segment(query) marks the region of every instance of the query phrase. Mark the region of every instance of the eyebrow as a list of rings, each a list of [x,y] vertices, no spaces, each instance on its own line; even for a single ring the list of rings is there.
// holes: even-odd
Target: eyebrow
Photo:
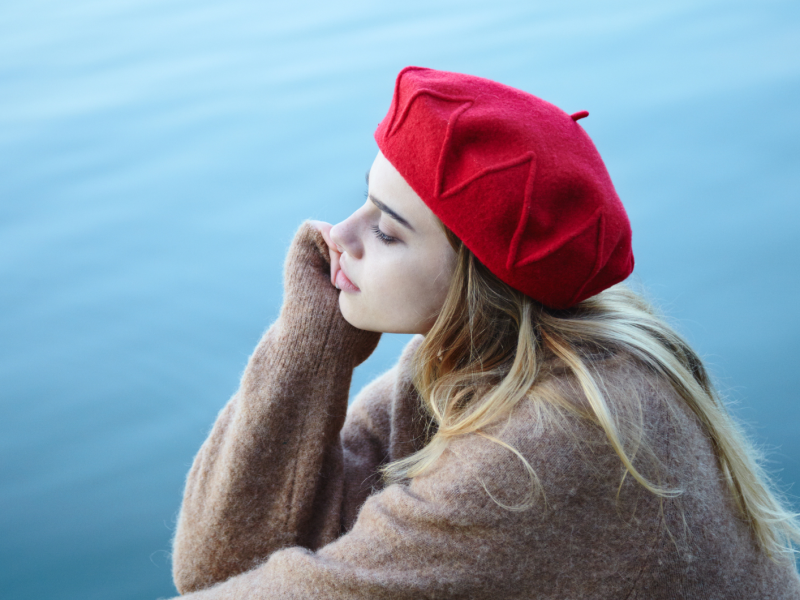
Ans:
[[[411,224],[401,216],[370,193],[368,197],[378,209],[387,214],[393,219],[413,232],[417,233]],[[367,171],[366,178],[367,186],[369,183],[369,171]]]

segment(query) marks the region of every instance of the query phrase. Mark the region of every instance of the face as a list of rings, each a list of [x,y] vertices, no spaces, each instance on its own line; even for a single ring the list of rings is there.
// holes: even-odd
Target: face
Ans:
[[[426,334],[432,326],[443,304],[455,264],[456,255],[435,215],[384,156],[379,152],[369,172],[367,201],[347,219],[333,226],[329,234],[341,253],[340,264],[341,274],[337,274],[337,286],[341,289],[339,305],[344,318],[355,327],[369,331]]]

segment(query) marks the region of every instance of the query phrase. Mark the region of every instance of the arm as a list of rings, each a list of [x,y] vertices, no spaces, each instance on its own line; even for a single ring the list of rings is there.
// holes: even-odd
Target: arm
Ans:
[[[397,366],[391,369],[367,385],[358,395],[348,410],[346,421],[341,433],[344,469],[342,523],[342,531],[349,530],[366,498],[383,485],[378,468],[391,460],[389,445],[391,425],[390,416]]]
[[[189,595],[186,600],[324,599],[329,600],[379,599],[388,600],[418,600],[424,598],[490,600],[501,598],[629,597],[659,540],[659,499],[638,490],[636,482],[626,481],[621,504],[617,495],[622,470],[617,457],[591,424],[562,423],[556,426],[541,422],[536,406],[524,406],[510,419],[491,426],[486,432],[516,447],[528,458],[543,487],[527,510],[508,510],[495,502],[517,507],[529,500],[530,477],[517,457],[502,446],[473,433],[455,439],[430,470],[407,483],[391,485],[366,499],[351,530],[317,551],[297,546],[274,552],[265,563],[205,590]],[[575,440],[594,440],[590,448]]]
[[[305,222],[298,231],[286,257],[284,276],[284,302],[279,317],[262,338],[246,366],[238,391],[224,408],[194,461],[188,476],[173,547],[173,577],[180,592],[201,589],[254,567],[280,548],[291,546],[318,548],[341,534],[344,479],[342,449],[339,436],[345,417],[352,369],[372,353],[381,334],[358,330],[345,322],[338,308],[338,291],[330,283],[328,250],[321,233]]]
[[[187,596],[187,600],[310,599],[362,599],[477,598],[503,597],[509,584],[498,564],[518,569],[519,540],[508,540],[509,531],[521,531],[521,515],[498,507],[489,500],[474,473],[486,469],[486,459],[472,452],[462,458],[449,450],[435,471],[416,479],[409,485],[392,485],[366,500],[352,529],[332,543],[315,552],[299,546],[274,552],[266,563],[210,588]],[[495,453],[494,449],[483,447],[484,452]]]
[[[341,437],[344,456],[344,488],[343,533],[351,528],[361,507],[368,496],[383,487],[379,466],[406,457],[422,447],[426,436],[428,418],[412,380],[414,356],[424,338],[417,335],[408,342],[394,366],[369,384],[358,394],[349,409]]]

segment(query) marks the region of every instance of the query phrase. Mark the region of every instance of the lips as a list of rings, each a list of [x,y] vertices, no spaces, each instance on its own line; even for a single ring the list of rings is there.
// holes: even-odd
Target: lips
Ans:
[[[336,284],[339,289],[343,291],[352,292],[359,292],[360,290],[347,276],[344,269],[340,259],[339,265],[339,269],[336,274]]]

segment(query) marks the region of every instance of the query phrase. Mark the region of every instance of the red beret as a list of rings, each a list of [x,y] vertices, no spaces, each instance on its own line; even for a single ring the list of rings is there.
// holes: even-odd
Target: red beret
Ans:
[[[437,216],[500,280],[552,308],[567,308],[625,279],[634,269],[629,220],[596,147],[577,120],[589,114],[584,111],[571,116],[555,106],[528,93],[480,77],[410,66],[399,72],[390,109],[374,134],[381,151]]]

